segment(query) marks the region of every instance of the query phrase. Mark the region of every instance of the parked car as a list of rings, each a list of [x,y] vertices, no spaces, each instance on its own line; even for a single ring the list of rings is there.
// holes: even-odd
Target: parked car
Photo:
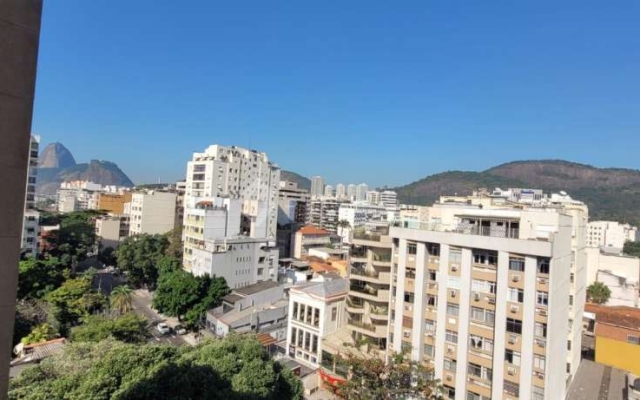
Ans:
[[[162,334],[163,335],[169,334],[171,332],[171,328],[165,323],[159,323],[156,328],[158,332]]]
[[[178,334],[180,335],[184,335],[188,332],[187,331],[184,327],[184,326],[181,325],[177,325],[174,327],[174,331]]]

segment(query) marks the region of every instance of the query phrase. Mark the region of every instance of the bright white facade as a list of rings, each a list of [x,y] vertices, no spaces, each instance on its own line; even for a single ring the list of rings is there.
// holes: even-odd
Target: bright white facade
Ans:
[[[601,247],[610,247],[622,249],[626,241],[636,241],[637,228],[629,225],[613,221],[592,221],[588,223],[587,244],[588,247],[596,248]]]
[[[289,300],[287,347],[289,356],[304,364],[316,368],[320,365],[323,344],[322,342],[325,337],[345,326],[346,322],[346,312],[345,303],[348,291],[348,281],[337,276],[329,275],[323,275],[308,282],[295,285],[290,289]]]
[[[127,203],[125,206],[130,216],[130,220],[129,235],[148,234],[164,234],[175,228],[176,193],[153,191],[133,193],[131,203]]]
[[[317,197],[310,200],[307,207],[307,218],[306,223],[312,225],[329,230],[329,231],[336,232],[339,219],[339,208],[341,203],[335,198],[331,197]]]
[[[388,209],[394,209],[398,208],[397,192],[386,190],[381,192],[380,193],[380,202],[382,205]]]
[[[355,201],[366,201],[366,195],[369,190],[368,184],[362,183],[358,185],[357,186],[355,192]]]
[[[357,189],[356,185],[352,184],[349,184],[347,187],[346,192],[348,200],[352,201],[355,200],[356,196],[356,189]]]
[[[334,194],[334,190],[332,186],[330,185],[326,185],[324,189],[324,193],[323,193],[325,197],[335,197]]]
[[[319,176],[315,176],[311,178],[311,189],[310,194],[312,198],[321,197],[324,195],[325,181],[323,177]]]
[[[340,183],[336,185],[336,189],[335,194],[336,198],[341,199],[343,199],[347,197],[347,194],[346,187],[344,184]]]
[[[441,379],[447,394],[455,393],[455,399],[480,398],[562,399],[580,361],[581,330],[574,327],[582,321],[586,275],[586,255],[584,248],[587,215],[586,206],[563,195],[543,199],[533,199],[529,205],[511,206],[504,196],[477,195],[467,198],[445,197],[428,211],[429,222],[391,228],[390,235],[394,241],[392,308],[390,348],[395,351],[409,350],[414,360],[423,360],[434,367],[436,378]]]
[[[243,209],[247,212],[246,217],[252,220],[252,224],[259,230],[263,230],[267,233],[261,236],[256,232],[255,237],[263,236],[276,237],[278,206],[278,187],[280,179],[280,169],[277,165],[270,161],[267,154],[234,146],[228,147],[217,145],[211,145],[202,153],[195,153],[187,166],[187,172],[185,202],[189,198],[204,198],[223,197],[243,200]]]
[[[638,297],[640,285],[640,258],[628,256],[617,253],[609,253],[601,251],[600,248],[587,248],[588,271],[587,276],[587,287],[595,282],[601,282],[608,286],[611,291],[611,296],[607,306],[625,306],[636,307],[640,306]]]
[[[39,147],[40,137],[32,134],[30,142],[28,168],[26,187],[25,202],[22,230],[22,240],[21,251],[25,257],[36,257],[38,253],[39,237],[39,213],[35,209],[35,197]]]
[[[374,205],[378,205],[380,202],[380,192],[376,191],[368,191],[366,194],[366,202],[369,204]]]

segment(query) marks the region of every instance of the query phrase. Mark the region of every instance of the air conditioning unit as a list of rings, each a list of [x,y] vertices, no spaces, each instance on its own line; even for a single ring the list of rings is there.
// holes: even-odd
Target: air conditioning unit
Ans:
[[[539,309],[539,315],[542,316],[547,316],[547,311],[543,309]]]
[[[427,331],[426,336],[431,337],[435,336],[434,335],[434,333],[432,332],[428,332]]]
[[[515,282],[519,282],[520,280],[520,276],[518,275],[513,275],[512,277],[512,281]]]
[[[511,367],[509,367],[508,370],[508,375],[513,376],[516,374],[516,369]]]
[[[547,284],[547,279],[545,278],[539,278],[537,279],[539,283],[544,285]]]
[[[489,298],[488,299],[488,303],[494,305],[496,302],[495,298],[491,297]]]
[[[447,352],[448,354],[452,354],[454,352],[454,348],[451,346],[447,346]]]
[[[537,340],[536,343],[539,347],[545,348],[546,346],[546,342],[542,340]]]
[[[517,337],[513,335],[510,335],[508,339],[508,343],[511,344],[516,344],[517,341]]]
[[[474,293],[474,299],[475,301],[479,301],[480,299],[480,294],[478,293]]]
[[[540,379],[544,379],[544,373],[538,372],[536,372],[536,376]]]
[[[510,308],[511,313],[517,313],[519,311],[519,307],[517,306],[512,305]]]
[[[458,266],[456,265],[452,265],[451,267],[451,271],[455,272],[458,271]]]
[[[453,381],[453,375],[449,374],[446,375],[446,380],[449,381]]]

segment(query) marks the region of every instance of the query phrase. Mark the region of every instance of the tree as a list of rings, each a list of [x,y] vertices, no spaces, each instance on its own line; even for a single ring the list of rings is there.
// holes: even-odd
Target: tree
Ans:
[[[183,228],[181,223],[178,226],[166,234],[164,235],[168,238],[169,244],[165,252],[166,256],[181,261],[183,256],[183,249],[182,234]]]
[[[42,298],[43,296],[59,287],[64,281],[68,277],[69,269],[65,266],[56,258],[50,258],[45,260],[28,259],[19,263],[18,298],[23,299],[27,298],[34,299]]]
[[[44,342],[54,339],[57,335],[56,331],[50,324],[44,323],[34,328],[30,334],[20,340],[22,344],[27,345]]]
[[[16,305],[16,310],[14,326],[13,341],[14,346],[18,344],[20,340],[30,334],[35,327],[48,322],[49,316],[49,312],[47,303],[41,300],[21,300]]]
[[[132,299],[133,293],[130,287],[126,285],[122,285],[117,287],[110,293],[110,304],[113,309],[117,310],[120,314],[124,314],[128,312],[132,309]]]
[[[338,358],[337,362],[345,368],[348,374],[347,379],[336,387],[336,392],[345,399],[375,400],[382,399],[403,399],[407,398],[424,399],[442,399],[438,382],[431,379],[432,371],[418,362],[410,360],[405,354],[399,353],[392,356],[389,363],[377,357],[369,356],[361,356],[351,352]]]
[[[625,241],[623,249],[623,253],[627,255],[636,257],[640,257],[640,242],[629,241]]]
[[[343,219],[343,220],[338,221],[337,225],[338,229],[339,235],[342,239],[343,243],[346,235],[345,232],[346,230],[348,234],[348,231],[351,227],[349,221]]]
[[[111,247],[107,247],[102,249],[98,252],[98,261],[107,266],[111,266],[115,265],[117,261],[116,256],[115,250]]]
[[[10,381],[9,398],[13,400],[24,399],[115,399],[122,400],[168,398],[180,400],[195,399],[211,400],[216,399],[243,400],[272,399],[276,400],[287,399],[301,400],[303,392],[302,383],[291,372],[270,358],[256,339],[249,335],[238,336],[232,335],[224,339],[205,342],[195,347],[187,346],[178,348],[167,345],[127,344],[110,339],[99,342],[76,342],[66,346],[62,353],[47,359]]]
[[[70,279],[64,282],[64,284],[54,291],[48,294],[45,299],[53,308],[53,315],[60,326],[59,330],[62,335],[66,334],[69,328],[78,324],[80,320],[94,312],[101,310],[106,304],[106,300],[103,294],[92,289],[91,286],[91,277],[88,275],[84,275],[77,278]]]
[[[609,288],[605,284],[601,282],[595,282],[587,288],[587,296],[588,300],[594,303],[599,304],[606,304],[611,296],[611,292]]]
[[[115,317],[111,317],[102,315],[92,315],[84,318],[82,324],[71,329],[71,333],[70,337],[72,341],[89,342],[97,342],[111,337],[117,340],[129,343],[143,343],[147,341],[148,335],[146,329],[147,323],[145,319],[134,314],[130,313]]]
[[[165,254],[169,241],[165,235],[150,235],[144,234],[135,236],[129,237],[119,246],[116,252],[118,266],[127,276],[130,283],[137,287],[147,286],[151,289],[155,289],[159,275],[158,268],[158,263]]]

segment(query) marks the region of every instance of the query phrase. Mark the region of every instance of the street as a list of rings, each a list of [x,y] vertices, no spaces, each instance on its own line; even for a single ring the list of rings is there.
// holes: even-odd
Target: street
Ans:
[[[165,317],[153,310],[151,306],[151,294],[146,290],[143,289],[133,290],[132,303],[133,311],[138,315],[143,317],[149,321],[149,332],[152,336],[151,342],[164,343],[179,346],[186,344],[186,342],[181,336],[176,334],[173,332],[163,336],[156,328],[157,323],[161,322],[165,322],[172,328],[178,324],[177,318],[171,318]]]

